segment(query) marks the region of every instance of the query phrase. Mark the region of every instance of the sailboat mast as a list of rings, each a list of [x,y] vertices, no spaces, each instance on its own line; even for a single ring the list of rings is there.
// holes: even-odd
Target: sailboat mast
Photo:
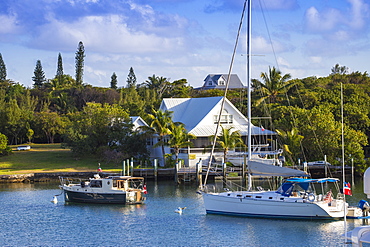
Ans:
[[[247,26],[247,36],[246,40],[247,56],[247,66],[246,70],[247,82],[247,108],[248,110],[247,114],[248,122],[248,133],[247,140],[248,152],[247,167],[251,158],[252,149],[251,124],[251,0],[248,0],[248,5]],[[248,190],[250,190],[252,186],[252,183],[250,174],[250,170],[248,167]]]
[[[347,212],[346,203],[346,199],[344,191],[345,175],[345,160],[344,139],[344,120],[343,93],[343,85],[341,82],[341,128],[342,136],[341,134],[342,148],[342,184],[343,192],[344,214],[344,222],[345,242],[347,238],[347,222],[346,218]]]

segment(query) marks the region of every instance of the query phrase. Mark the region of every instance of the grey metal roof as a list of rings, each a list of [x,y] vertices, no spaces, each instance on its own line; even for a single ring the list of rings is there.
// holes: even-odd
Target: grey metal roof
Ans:
[[[228,74],[209,74],[204,80],[205,82],[201,88],[204,89],[223,89],[226,87],[226,83],[228,78]],[[227,88],[232,89],[241,88],[245,88],[245,87],[241,81],[237,74],[231,74],[230,78],[229,87]],[[217,83],[220,78],[222,78],[225,83],[225,85],[218,85],[218,83]],[[208,82],[210,78],[213,81],[214,85],[208,85]]]

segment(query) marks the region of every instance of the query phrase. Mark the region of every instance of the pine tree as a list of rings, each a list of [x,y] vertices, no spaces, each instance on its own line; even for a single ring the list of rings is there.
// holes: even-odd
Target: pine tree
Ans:
[[[59,52],[58,58],[57,69],[56,74],[56,78],[58,81],[59,85],[63,84],[62,83],[64,73],[63,70],[63,66],[62,57],[60,53]]]
[[[113,89],[117,89],[117,75],[115,73],[114,71],[111,77],[111,88]]]
[[[136,82],[137,82],[136,76],[132,67],[131,67],[129,71],[129,73],[127,79],[127,88],[135,87],[136,86]]]
[[[84,61],[85,54],[84,53],[84,46],[81,40],[78,45],[78,49],[76,53],[75,59],[76,79],[76,84],[78,85],[82,85],[83,81],[83,77]]]
[[[35,88],[39,88],[42,87],[44,82],[46,81],[45,74],[42,67],[41,62],[40,60],[37,60],[36,65],[34,72],[34,77],[33,75],[32,79],[34,82],[34,86]]]
[[[6,67],[2,57],[2,55],[0,52],[0,82],[3,81],[5,81],[7,76]]]

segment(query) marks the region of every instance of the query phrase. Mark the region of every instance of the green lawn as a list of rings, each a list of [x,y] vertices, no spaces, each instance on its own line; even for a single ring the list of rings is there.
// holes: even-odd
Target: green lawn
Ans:
[[[0,175],[46,172],[63,172],[96,171],[98,167],[99,159],[92,155],[84,157],[75,157],[69,149],[61,148],[61,144],[30,144],[31,149],[26,151],[17,151],[15,146],[11,146],[13,150],[13,154],[9,156],[0,157]],[[113,165],[108,165],[101,163],[103,171],[110,171],[114,172],[121,171]]]

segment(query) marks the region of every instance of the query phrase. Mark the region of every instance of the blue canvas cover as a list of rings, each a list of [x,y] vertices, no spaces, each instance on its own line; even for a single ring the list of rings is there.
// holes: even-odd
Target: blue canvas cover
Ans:
[[[289,178],[283,183],[277,191],[277,193],[278,193],[284,196],[290,196],[294,188],[294,187],[298,185],[300,187],[305,191],[309,190],[311,182],[312,183],[316,183],[335,182],[339,181],[339,179],[335,178],[329,178],[315,179],[295,178]]]

